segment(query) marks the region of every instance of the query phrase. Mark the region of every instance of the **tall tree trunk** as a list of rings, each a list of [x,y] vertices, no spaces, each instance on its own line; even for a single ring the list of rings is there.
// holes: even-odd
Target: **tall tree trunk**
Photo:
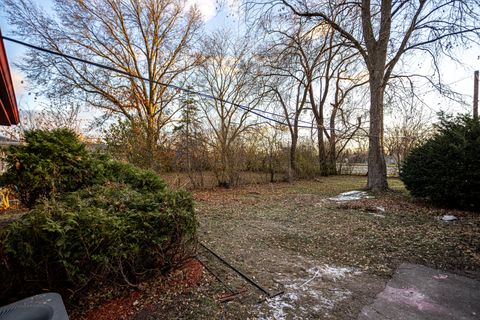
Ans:
[[[329,149],[328,164],[329,170],[329,174],[334,175],[338,174],[337,173],[336,160],[336,142],[337,144],[336,137],[336,127],[335,129],[336,122],[335,120],[338,109],[338,103],[336,103],[331,107],[333,107],[331,116],[330,117],[330,130]]]
[[[336,162],[336,134],[334,130],[332,129],[330,136],[329,145],[329,155],[328,160],[329,174],[334,175],[338,174],[337,173]]]
[[[220,167],[217,171],[217,179],[219,187],[229,188],[230,186],[229,164],[227,152],[227,147],[223,144],[222,144],[220,152]]]
[[[150,169],[155,169],[155,159],[156,143],[155,124],[155,119],[152,117],[148,117],[147,122],[146,143],[147,143],[146,148],[147,148],[146,153],[145,166]]]
[[[371,8],[370,0],[362,0],[362,23],[363,35],[368,53],[366,60],[369,73],[370,95],[370,120],[368,166],[368,178],[367,187],[374,192],[380,192],[388,189],[383,143],[384,91],[388,76],[385,80],[386,61],[392,21],[392,0],[382,0],[380,10],[380,23],[378,37],[378,41],[375,37],[372,23]]]
[[[270,182],[273,183],[274,181],[274,175],[275,173],[273,163],[273,152],[274,151],[270,150],[268,158],[268,168],[270,175]]]
[[[368,160],[368,178],[367,187],[374,192],[380,192],[388,189],[388,183],[386,177],[386,164],[384,155],[383,138],[383,111],[384,89],[383,82],[384,64],[379,63],[370,75],[370,115],[369,145]]]
[[[291,139],[291,143],[289,153],[289,166],[287,172],[287,178],[288,182],[293,182],[297,175],[296,153],[298,139],[298,135],[292,135]]]
[[[324,134],[323,130],[324,129],[319,126],[317,126],[318,152],[319,170],[319,174],[322,176],[327,176],[328,174],[325,145],[324,140]]]

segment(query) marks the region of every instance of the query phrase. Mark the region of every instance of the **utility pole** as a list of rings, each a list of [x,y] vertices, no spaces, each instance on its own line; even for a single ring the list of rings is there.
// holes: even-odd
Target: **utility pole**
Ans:
[[[479,97],[478,93],[479,89],[479,72],[478,70],[474,72],[474,85],[473,104],[473,117],[474,119],[478,119],[478,103]]]

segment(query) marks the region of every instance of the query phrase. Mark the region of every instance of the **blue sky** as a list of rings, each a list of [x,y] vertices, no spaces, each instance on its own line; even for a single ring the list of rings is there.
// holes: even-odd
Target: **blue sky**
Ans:
[[[465,94],[465,99],[469,105],[467,106],[458,105],[446,99],[431,89],[429,85],[425,84],[421,86],[418,93],[423,96],[429,110],[432,114],[441,110],[454,113],[459,113],[471,112],[471,105],[473,90],[473,70],[480,70],[480,46],[475,46],[471,48],[458,50],[457,55],[460,61],[464,62],[462,65],[454,63],[445,58],[441,66],[441,73],[444,83],[448,84],[452,83],[451,87],[458,92]],[[187,3],[191,4],[196,3],[204,17],[205,27],[205,32],[211,32],[226,25],[234,31],[243,28],[242,19],[238,17],[240,11],[238,5],[238,0],[228,0],[221,10],[218,13],[216,8],[218,1],[214,0],[188,0]],[[21,84],[23,77],[21,73],[14,65],[15,62],[21,61],[25,49],[19,45],[10,43],[5,40],[5,45],[7,52],[10,65],[18,102],[21,108],[34,109],[37,104],[26,91],[24,84]],[[427,61],[423,66],[423,59],[414,59],[409,63],[405,63],[407,69],[410,68],[417,69],[421,67],[427,74],[431,66]],[[4,35],[9,35],[11,30],[4,13],[0,17],[0,27]],[[51,6],[51,0],[39,0],[38,4],[48,10]]]
[[[222,8],[218,8],[217,0],[187,0],[187,5],[192,5],[196,4],[203,16],[205,25],[205,32],[211,32],[223,26],[227,25],[234,30],[241,28],[241,21],[238,17],[239,9],[239,2],[235,0],[230,0],[226,1]],[[24,55],[27,50],[19,44],[15,44],[4,40],[4,44],[6,49],[15,89],[17,100],[20,106],[29,109],[35,109],[37,104],[33,99],[26,91],[26,81],[20,70],[13,65],[22,60]],[[0,26],[2,33],[7,36],[11,34],[12,27],[8,23],[5,13],[0,11]],[[49,0],[38,0],[37,5],[48,12],[52,10],[53,5],[53,1]]]

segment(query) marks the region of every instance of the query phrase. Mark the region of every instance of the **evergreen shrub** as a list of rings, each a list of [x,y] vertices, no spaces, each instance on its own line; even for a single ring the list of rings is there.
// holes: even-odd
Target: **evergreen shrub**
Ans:
[[[36,293],[46,289],[68,294],[106,281],[116,283],[133,284],[155,271],[167,271],[190,254],[196,231],[196,222],[192,198],[189,192],[171,190],[156,173],[113,160],[107,157],[89,152],[74,134],[67,130],[31,132],[27,134],[27,145],[11,148],[7,155],[9,166],[3,177],[3,182],[10,186],[15,186],[31,208],[19,219],[0,230],[0,302]]]
[[[461,116],[454,118],[441,115],[440,122],[436,125],[437,133],[424,144],[412,150],[405,160],[401,168],[400,176],[406,187],[413,196],[428,198],[440,204],[467,209],[480,209],[480,121],[466,116]]]

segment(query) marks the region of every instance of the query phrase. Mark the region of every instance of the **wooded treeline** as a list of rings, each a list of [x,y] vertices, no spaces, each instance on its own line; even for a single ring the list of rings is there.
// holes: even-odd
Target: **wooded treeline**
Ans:
[[[337,174],[338,165],[355,154],[363,156],[368,146],[368,187],[375,191],[387,189],[385,153],[389,154],[399,165],[407,152],[428,135],[421,104],[415,99],[414,78],[419,75],[398,65],[404,57],[428,57],[437,67],[439,54],[449,55],[455,48],[479,42],[479,1],[463,1],[341,0],[244,2],[242,8],[246,15],[243,31],[229,29],[227,23],[216,31],[206,31],[198,8],[180,0],[55,0],[53,10],[47,12],[30,0],[6,0],[4,8],[17,36],[43,47],[118,69],[120,73],[31,50],[19,66],[29,80],[32,90],[64,105],[81,105],[103,111],[95,123],[102,126],[103,138],[111,155],[140,166],[160,171],[180,171],[188,173],[194,186],[202,186],[202,171],[213,171],[220,186],[229,187],[237,184],[242,171],[259,171],[291,181],[297,178]],[[384,110],[394,111],[398,116],[385,129]],[[168,85],[184,88],[191,92],[174,89]],[[430,77],[431,84],[438,85],[436,78]]]

